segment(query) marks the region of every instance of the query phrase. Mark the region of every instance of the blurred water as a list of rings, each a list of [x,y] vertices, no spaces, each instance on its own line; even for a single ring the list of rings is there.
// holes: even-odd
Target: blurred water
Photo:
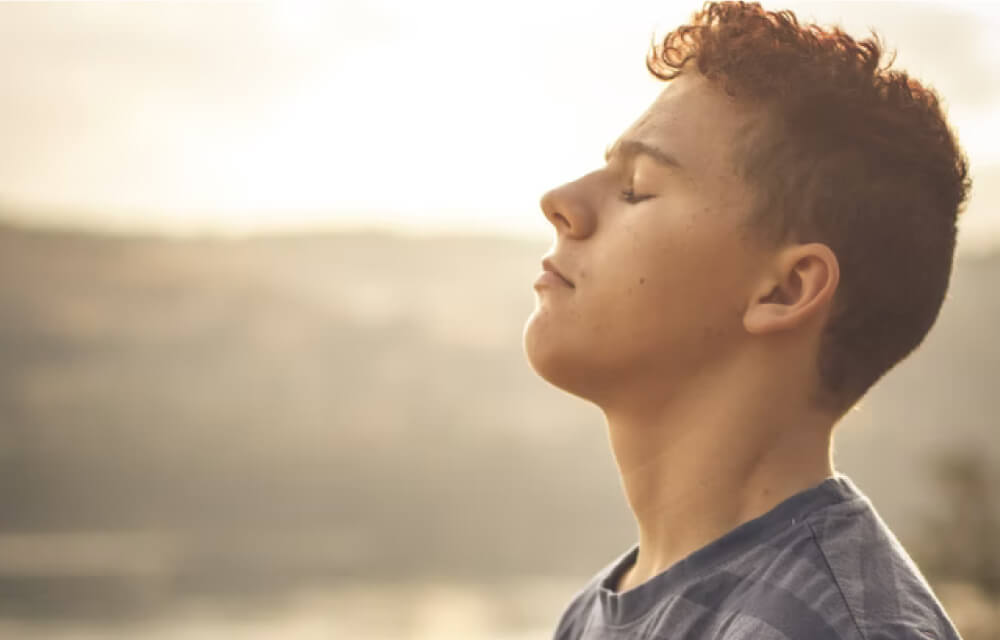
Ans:
[[[193,640],[225,638],[252,640],[275,639],[303,640],[339,638],[366,640],[447,640],[452,638],[468,640],[540,640],[549,638],[569,594],[580,585],[543,580],[530,580],[502,587],[452,583],[427,583],[411,585],[369,584],[347,587],[304,590],[281,602],[269,600],[252,607],[224,605],[213,599],[191,600],[170,608],[169,613],[150,619],[118,621],[77,619],[68,620],[0,619],[0,638],[63,640],[112,640],[140,638],[152,640]]]

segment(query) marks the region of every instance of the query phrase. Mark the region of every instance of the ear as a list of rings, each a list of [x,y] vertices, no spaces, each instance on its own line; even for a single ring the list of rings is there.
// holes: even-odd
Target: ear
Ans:
[[[839,265],[834,253],[827,245],[820,243],[808,243],[791,246],[778,253],[771,269],[749,303],[743,319],[744,326],[749,333],[760,334],[791,329],[808,323],[823,315],[829,307],[839,282]]]

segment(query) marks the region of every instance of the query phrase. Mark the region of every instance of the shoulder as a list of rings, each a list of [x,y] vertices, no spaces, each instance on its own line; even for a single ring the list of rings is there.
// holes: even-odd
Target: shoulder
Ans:
[[[705,606],[721,609],[734,617],[721,637],[730,640],[756,639],[793,640],[808,638],[839,640],[959,640],[958,633],[915,564],[863,495],[821,508],[781,530],[736,563],[700,581],[690,595]]]
[[[724,640],[806,640],[815,636],[801,636],[791,637],[763,622],[751,619],[750,623],[739,629],[732,630],[724,636]],[[915,629],[888,626],[874,631],[870,635],[864,636],[865,640],[950,640],[956,636],[940,635],[934,632]]]
[[[610,569],[605,568],[593,575],[587,583],[573,594],[558,620],[554,634],[553,640],[575,640],[580,637],[587,626],[587,622],[598,596],[598,590],[603,576]]]
[[[865,496],[814,513],[806,519],[806,524],[847,611],[864,640],[954,640],[959,638],[958,634],[929,585],[908,553],[884,522]]]
[[[553,635],[554,640],[569,640],[579,638],[585,626],[589,611],[593,605],[595,595],[594,590],[585,588],[574,595],[560,616]]]

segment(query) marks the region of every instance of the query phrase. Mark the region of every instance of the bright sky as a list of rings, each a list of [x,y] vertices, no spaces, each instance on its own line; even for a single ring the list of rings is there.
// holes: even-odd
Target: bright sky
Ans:
[[[0,9],[0,209],[43,224],[181,232],[240,232],[304,226],[379,225],[434,231],[498,230],[513,233],[550,234],[536,203],[545,189],[598,167],[605,147],[643,110],[663,86],[648,75],[643,63],[652,29],[661,35],[687,19],[701,1],[569,0],[482,2],[431,0],[281,1],[272,3],[4,3]],[[965,244],[1000,243],[1000,121],[990,115],[1000,112],[1000,11],[994,4],[826,2],[764,2],[767,9],[794,8],[801,21],[838,22],[858,37],[873,25],[898,52],[897,65],[939,89],[971,160],[977,189],[962,226]]]

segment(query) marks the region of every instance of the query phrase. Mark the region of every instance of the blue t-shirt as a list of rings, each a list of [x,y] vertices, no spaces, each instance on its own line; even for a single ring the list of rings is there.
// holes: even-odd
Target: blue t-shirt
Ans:
[[[765,514],[743,524],[635,588],[620,593],[613,590],[622,575],[633,565],[639,548],[635,545],[599,572],[572,599],[557,625],[554,640],[929,640],[958,640],[960,636],[909,555],[877,514],[868,498],[845,476],[838,473],[818,485],[790,497]]]

